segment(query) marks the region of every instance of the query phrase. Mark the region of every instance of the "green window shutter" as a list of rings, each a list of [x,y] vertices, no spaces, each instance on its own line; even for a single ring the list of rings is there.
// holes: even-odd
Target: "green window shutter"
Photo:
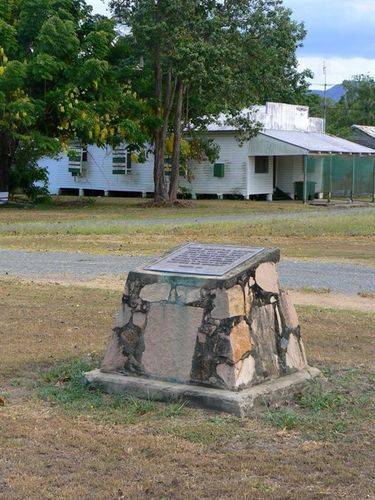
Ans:
[[[127,169],[130,173],[132,166],[132,161],[131,157],[132,153],[132,149],[130,148],[128,148],[127,153],[127,161],[126,163]]]
[[[113,159],[113,163],[116,164],[125,164],[126,162],[126,156],[114,156]]]
[[[112,171],[113,175],[125,175],[131,171],[131,150],[122,146],[113,149],[112,164]]]
[[[69,145],[67,154],[68,158],[68,171],[75,177],[83,174],[83,165],[84,161],[87,161],[87,151],[76,141],[72,141]]]
[[[69,172],[71,173],[73,177],[77,176],[81,174],[81,169],[79,168],[69,168]]]
[[[217,177],[221,178],[225,176],[225,164],[223,163],[215,163],[214,166],[214,176]]]

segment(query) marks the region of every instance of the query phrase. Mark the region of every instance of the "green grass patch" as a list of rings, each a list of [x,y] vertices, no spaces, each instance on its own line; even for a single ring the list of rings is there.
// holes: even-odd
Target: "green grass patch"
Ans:
[[[136,424],[142,422],[151,424],[155,431],[184,439],[191,442],[211,445],[228,440],[239,433],[242,425],[240,420],[232,417],[206,416],[187,407],[184,401],[167,404],[163,404],[121,395],[109,395],[86,384],[83,377],[84,372],[92,370],[97,364],[96,360],[74,359],[68,362],[60,364],[40,373],[39,381],[36,388],[38,397],[60,407],[70,415],[84,415],[107,423],[127,425]]]
[[[79,414],[94,418],[106,423],[127,425],[141,423],[150,424],[156,433],[166,434],[195,443],[206,445],[218,445],[237,438],[246,439],[247,433],[243,421],[235,417],[209,414],[187,408],[184,401],[168,404],[163,404],[121,395],[109,395],[86,384],[83,377],[84,372],[93,369],[98,362],[84,358],[71,360],[41,372],[37,388],[37,394],[40,398],[60,407],[69,414],[75,415]],[[265,410],[258,415],[261,421],[276,428],[300,433],[304,439],[315,440],[336,440],[344,438],[349,428],[360,428],[369,424],[374,410],[373,373],[360,368],[328,368],[323,371],[329,381],[323,383],[319,381],[312,382],[308,390],[302,393],[288,406]]]
[[[133,424],[138,422],[143,416],[158,413],[165,415],[167,414],[154,402],[150,400],[142,400],[132,397],[125,397],[121,395],[108,395],[97,389],[89,386],[84,379],[84,373],[91,370],[97,366],[97,362],[83,359],[76,359],[53,367],[46,371],[41,372],[39,382],[37,386],[37,395],[43,399],[60,406],[66,411],[73,414],[85,414],[99,419],[106,422],[118,424]],[[170,409],[171,416],[179,412],[173,405]]]
[[[349,427],[359,429],[370,424],[374,409],[374,391],[372,383],[373,373],[367,372],[360,368],[339,369],[330,368],[322,370],[328,380],[325,384],[320,381],[312,382],[308,390],[300,394],[289,408],[283,407],[266,411],[261,418],[266,422],[277,428],[289,431],[297,431],[301,433],[304,439],[315,440],[331,440],[344,439]]]
[[[214,234],[219,234],[223,237],[231,235],[240,239],[242,234],[250,234],[255,237],[269,236],[278,237],[304,237],[346,236],[348,237],[375,236],[375,215],[370,213],[356,214],[344,214],[340,217],[325,215],[308,218],[283,220],[272,218],[272,212],[267,220],[256,220],[250,223],[244,222],[203,222],[198,226],[193,223],[170,225],[163,225],[162,222],[146,226],[121,224],[122,218],[112,222],[107,220],[85,221],[85,224],[81,224],[77,221],[64,221],[51,223],[50,221],[20,222],[9,228],[7,224],[0,224],[0,234],[22,235],[121,235],[134,236],[143,233],[146,237],[155,233],[159,235],[169,235],[172,230],[175,235],[192,235],[196,233],[202,236]]]

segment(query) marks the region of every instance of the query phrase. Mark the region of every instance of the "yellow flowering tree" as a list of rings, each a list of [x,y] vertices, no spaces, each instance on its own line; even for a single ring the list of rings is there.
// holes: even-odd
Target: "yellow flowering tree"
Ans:
[[[148,137],[149,128],[147,106],[134,92],[131,85],[132,68],[128,68],[124,63],[129,49],[121,38],[117,36],[114,22],[105,17],[93,15],[90,7],[82,0],[0,0],[0,193],[8,192],[11,169],[17,169],[16,160],[26,156],[18,153],[20,149],[28,151],[34,161],[44,155],[56,154],[74,138],[83,144],[116,145],[124,141],[140,148]],[[12,175],[13,182],[18,176]]]

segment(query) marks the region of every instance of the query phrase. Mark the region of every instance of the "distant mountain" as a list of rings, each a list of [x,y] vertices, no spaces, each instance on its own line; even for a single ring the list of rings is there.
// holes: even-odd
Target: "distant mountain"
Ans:
[[[343,84],[339,84],[327,89],[327,97],[335,101],[335,102],[339,101],[344,94],[345,94],[345,90]],[[311,90],[311,93],[324,97],[324,91],[322,90]]]

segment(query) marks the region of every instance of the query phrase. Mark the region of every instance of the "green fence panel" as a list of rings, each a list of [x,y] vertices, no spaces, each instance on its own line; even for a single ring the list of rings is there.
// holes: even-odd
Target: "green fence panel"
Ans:
[[[374,185],[374,166],[375,158],[366,156],[352,156],[338,155],[333,157],[326,156],[322,157],[312,156],[308,158],[307,171],[307,180],[316,182],[316,192],[322,192],[326,198],[330,193],[333,198],[338,198],[342,197],[347,198],[358,198],[372,196]]]

